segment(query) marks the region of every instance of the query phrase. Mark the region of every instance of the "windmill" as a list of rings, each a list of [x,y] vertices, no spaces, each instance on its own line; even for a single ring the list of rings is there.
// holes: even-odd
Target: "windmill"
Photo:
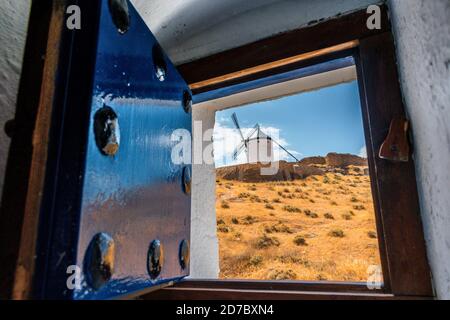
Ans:
[[[241,153],[245,151],[247,156],[247,160],[249,163],[268,162],[272,162],[273,158],[273,144],[277,145],[285,152],[297,162],[300,162],[295,156],[280,144],[271,137],[263,132],[259,124],[256,124],[247,136],[247,138],[245,138],[242,132],[236,113],[233,113],[231,117],[241,137],[241,142],[238,146],[233,153],[233,159],[236,160]]]

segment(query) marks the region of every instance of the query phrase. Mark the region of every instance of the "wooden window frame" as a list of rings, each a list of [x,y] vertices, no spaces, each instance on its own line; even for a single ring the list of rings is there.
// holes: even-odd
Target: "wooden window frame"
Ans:
[[[371,180],[384,282],[383,288],[379,290],[369,290],[364,283],[268,281],[210,280],[186,280],[174,286],[146,295],[144,299],[274,299],[433,299],[430,270],[428,264],[421,220],[413,158],[406,162],[397,163],[379,159],[378,152],[388,133],[391,121],[397,117],[406,117],[398,77],[394,44],[387,6],[382,5],[382,28],[378,30],[369,30],[366,25],[368,14],[363,10],[265,39],[188,63],[179,66],[179,71],[191,87],[194,94],[201,93],[312,65],[343,56],[353,55],[356,63]]]

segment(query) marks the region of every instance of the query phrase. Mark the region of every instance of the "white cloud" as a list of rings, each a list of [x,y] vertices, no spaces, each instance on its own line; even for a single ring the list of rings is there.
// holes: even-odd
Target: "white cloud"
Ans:
[[[367,158],[367,150],[366,146],[363,146],[360,150],[359,154],[358,155],[358,156],[363,158]]]

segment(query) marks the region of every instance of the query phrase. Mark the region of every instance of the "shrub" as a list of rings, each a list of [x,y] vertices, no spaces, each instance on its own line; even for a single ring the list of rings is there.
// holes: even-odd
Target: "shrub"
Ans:
[[[325,219],[334,220],[334,216],[330,213],[325,213],[324,216]]]
[[[217,221],[217,225],[224,225],[225,223],[226,222],[222,219],[218,219]]]
[[[305,210],[305,212],[304,212],[307,217],[314,218],[318,218],[318,215],[315,213],[309,210]]]
[[[270,226],[265,226],[264,229],[266,233],[289,233],[289,234],[293,233],[291,229],[283,223],[279,222],[278,224]]]
[[[293,241],[297,246],[307,246],[307,243],[305,239],[303,238],[305,237],[300,236],[296,236]]]
[[[266,204],[265,207],[267,209],[272,210],[276,209],[270,204]]]
[[[330,204],[334,206],[337,206],[338,205],[336,201],[331,201]]]
[[[257,218],[254,217],[250,215],[247,215],[247,216],[243,218],[243,224],[248,225],[250,225],[258,221]]]
[[[294,232],[290,229],[290,227],[280,223],[280,224],[274,226],[274,230],[277,232],[284,233],[288,233],[290,234]]]
[[[252,266],[256,266],[260,265],[263,261],[263,257],[261,256],[254,256],[250,259],[249,264]]]
[[[293,206],[287,205],[283,207],[283,210],[288,212],[295,213],[301,213],[301,209],[298,208]]]
[[[250,199],[252,202],[256,202],[260,203],[261,202],[261,198],[260,200],[259,196],[255,195],[251,195],[250,198]]]
[[[358,210],[360,211],[365,210],[365,206],[363,205],[357,205],[353,206],[353,209]]]
[[[243,192],[244,193],[240,193],[238,196],[238,198],[242,199],[249,198],[251,195],[249,193]]]
[[[229,204],[225,201],[222,201],[221,206],[221,208],[225,209],[229,209],[230,208]]]
[[[374,231],[370,231],[366,234],[368,234],[368,237],[372,239],[376,239],[377,237],[377,233]]]
[[[231,221],[233,224],[239,224],[239,220],[235,217],[233,217]]]
[[[352,220],[352,215],[350,214],[342,214],[342,218],[345,220]]]
[[[267,236],[267,234],[264,234],[264,235],[257,239],[255,246],[258,249],[265,249],[274,246],[279,246],[280,244],[279,240],[276,238]]]
[[[339,229],[334,230],[330,231],[328,235],[332,237],[339,238],[343,238],[345,235],[343,231]]]
[[[354,203],[356,203],[360,201],[355,197],[353,197],[349,200]]]
[[[270,269],[267,276],[270,280],[295,280],[297,277],[296,273],[292,270],[290,269],[286,270]]]
[[[218,227],[218,231],[224,233],[229,233],[231,230],[228,226],[222,225]]]
[[[292,263],[304,265],[305,267],[309,267],[310,265],[309,261],[305,259],[298,257],[295,254],[289,253],[278,256],[275,259],[285,264],[288,263]]]

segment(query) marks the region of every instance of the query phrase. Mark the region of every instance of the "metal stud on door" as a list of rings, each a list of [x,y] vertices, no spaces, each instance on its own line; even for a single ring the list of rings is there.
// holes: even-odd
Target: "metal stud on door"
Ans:
[[[55,180],[51,194],[46,196],[54,211],[50,232],[41,241],[45,257],[38,261],[38,268],[46,271],[45,277],[40,278],[39,289],[44,297],[76,299],[96,299],[115,298],[139,294],[183,278],[189,274],[188,252],[183,248],[183,268],[180,267],[180,243],[188,241],[190,232],[190,164],[172,162],[172,149],[178,141],[173,141],[172,135],[175,130],[184,129],[191,132],[191,94],[188,87],[169,60],[131,3],[124,0],[98,0],[98,32],[94,54],[95,66],[92,71],[91,104],[83,106],[65,107],[69,110],[86,110],[86,126],[86,140],[72,146],[83,151],[84,162],[81,167],[79,184],[64,185],[61,178]],[[65,270],[71,263],[82,268],[81,286],[72,290],[65,288]],[[58,163],[58,177],[70,176],[64,170],[71,167],[70,159],[62,159],[63,163]],[[82,51],[75,47],[74,55],[83,55]],[[70,200],[65,199],[69,192],[74,195]],[[72,71],[82,66],[72,66]],[[69,147],[66,142],[62,149]]]

